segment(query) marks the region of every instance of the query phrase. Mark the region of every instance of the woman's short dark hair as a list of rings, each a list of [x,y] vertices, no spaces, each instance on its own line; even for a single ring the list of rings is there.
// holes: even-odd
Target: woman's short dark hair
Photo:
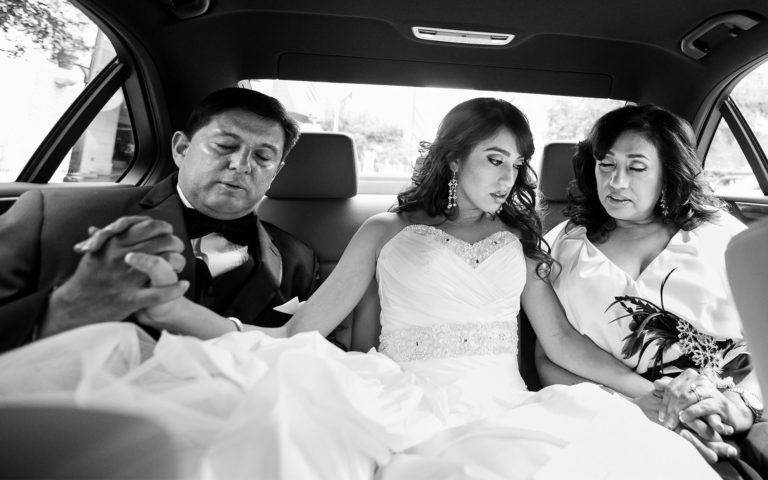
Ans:
[[[703,181],[701,160],[697,156],[693,131],[689,123],[666,109],[649,104],[640,106],[634,105],[625,106],[609,112],[598,119],[586,139],[579,143],[573,162],[575,180],[571,182],[568,193],[569,204],[565,211],[572,223],[586,227],[588,238],[599,241],[604,240],[616,226],[615,221],[606,211],[600,202],[597,192],[595,169],[596,161],[602,160],[621,134],[628,131],[639,133],[656,147],[662,167],[662,193],[669,213],[663,215],[661,207],[657,202],[656,212],[665,222],[673,224],[680,229],[689,231],[704,222],[712,220],[723,203],[712,194],[710,187]]]
[[[243,110],[274,121],[280,124],[284,132],[283,158],[285,158],[297,141],[299,136],[299,128],[297,123],[290,117],[282,104],[275,98],[250,89],[233,87],[215,91],[207,96],[195,106],[187,121],[184,133],[190,138],[199,130],[208,124],[214,116],[226,111],[235,110]]]
[[[391,211],[400,212],[423,210],[430,216],[443,215],[447,218],[456,218],[458,207],[448,210],[448,184],[452,176],[449,162],[464,160],[478,143],[494,135],[503,128],[507,128],[515,137],[518,150],[524,161],[509,195],[498,216],[507,225],[520,230],[523,249],[527,257],[535,259],[549,267],[553,259],[541,247],[546,244],[541,235],[541,221],[536,208],[536,176],[529,163],[534,151],[533,137],[526,116],[516,107],[504,100],[492,98],[476,98],[461,103],[450,110],[440,123],[436,137],[433,142],[420,142],[422,155],[416,163],[412,179],[412,185],[398,195],[398,204]]]

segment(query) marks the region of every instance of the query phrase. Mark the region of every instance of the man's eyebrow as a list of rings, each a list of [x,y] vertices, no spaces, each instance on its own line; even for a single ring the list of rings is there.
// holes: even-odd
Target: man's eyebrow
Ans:
[[[221,128],[218,128],[213,131],[213,135],[224,136],[230,137],[236,139],[240,139],[241,137],[235,133]]]
[[[218,135],[233,138],[231,139],[242,140],[242,137],[236,133],[221,129],[217,129],[214,133],[214,135]],[[266,148],[273,151],[276,154],[280,154],[280,147],[268,142],[262,142],[258,147]]]

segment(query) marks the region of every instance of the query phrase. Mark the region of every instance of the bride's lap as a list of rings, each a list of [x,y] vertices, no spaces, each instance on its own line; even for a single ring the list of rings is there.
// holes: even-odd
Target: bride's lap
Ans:
[[[427,478],[427,472],[435,478],[468,479],[581,478],[585,479],[598,478],[717,478],[713,470],[703,461],[695,450],[677,435],[648,421],[637,407],[620,397],[610,394],[591,384],[581,384],[571,387],[555,386],[546,388],[519,405],[498,415],[440,432],[432,438],[395,456],[391,462],[379,471],[377,480],[404,478]]]
[[[40,400],[50,399],[73,400],[76,387],[83,388],[83,381],[97,381],[94,377],[97,373],[119,377],[134,368],[150,355],[155,341],[134,324],[110,322],[85,326],[49,337],[0,355],[0,395],[5,403],[33,395]]]
[[[500,413],[447,430],[440,413],[433,410],[439,392],[431,391],[382,353],[344,353],[316,334],[303,334],[287,339],[274,339],[258,332],[231,334],[209,341],[165,334],[156,345],[133,324],[114,323],[89,326],[61,334],[0,356],[0,395],[5,399],[44,399],[132,411],[168,426],[181,441],[186,459],[195,465],[197,471],[216,478],[234,478],[257,472],[263,478],[364,478],[372,474],[376,465],[387,465],[379,470],[380,478],[404,478],[403,472],[429,472],[442,478],[469,478],[486,471],[480,478],[492,478],[490,471],[504,478],[529,478],[535,472],[543,478],[557,478],[556,474],[582,472],[586,476],[614,472],[622,462],[636,461],[641,452],[652,452],[657,462],[675,459],[685,465],[690,455],[692,464],[684,469],[707,477],[696,451],[673,433],[648,422],[636,406],[593,385],[559,386],[520,396],[520,401]],[[405,451],[390,462],[391,451]],[[147,356],[145,346],[154,347],[154,355]]]
[[[83,408],[93,407],[136,414],[157,422],[168,428],[180,442],[182,456],[196,474],[216,478],[237,478],[255,475],[261,478],[364,478],[371,475],[375,464],[387,462],[393,442],[399,441],[397,429],[387,430],[377,420],[384,412],[404,429],[408,423],[403,407],[394,404],[396,398],[417,406],[416,397],[396,384],[398,366],[381,355],[346,354],[314,333],[279,341],[258,332],[228,335],[209,341],[164,334],[149,357],[142,357],[143,331],[134,325],[113,323],[85,327],[58,335],[0,356],[0,402],[51,402]],[[391,394],[376,397],[384,389]]]

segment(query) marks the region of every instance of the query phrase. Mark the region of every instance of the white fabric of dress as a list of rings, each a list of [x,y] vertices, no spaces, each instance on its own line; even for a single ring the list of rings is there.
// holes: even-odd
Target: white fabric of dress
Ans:
[[[184,447],[188,478],[235,479],[549,479],[718,478],[690,444],[672,432],[649,422],[636,406],[591,384],[548,388],[537,393],[527,392],[518,370],[516,320],[526,269],[521,244],[510,232],[499,233],[471,245],[429,226],[406,227],[383,247],[376,269],[382,303],[381,352],[344,353],[313,332],[286,339],[273,339],[259,332],[233,333],[208,342],[164,333],[156,345],[131,324],[107,323],[85,327],[48,338],[0,356],[0,403],[52,402],[129,412],[150,417],[173,430]]]
[[[552,256],[562,267],[560,274],[554,277],[552,283],[569,320],[577,330],[588,336],[599,346],[642,373],[648,369],[657,350],[655,344],[648,347],[639,363],[638,354],[623,360],[622,352],[623,340],[630,332],[631,317],[614,320],[627,313],[619,304],[609,307],[617,296],[629,295],[644,298],[661,307],[660,288],[666,276],[670,274],[663,291],[663,307],[690,323],[696,330],[720,340],[726,339],[743,340],[741,323],[726,276],[725,249],[733,236],[747,228],[730,214],[722,212],[712,222],[707,222],[690,231],[680,230],[674,234],[665,248],[635,279],[608,259],[587,237],[584,226],[566,226],[567,222],[558,225],[547,234],[547,239],[552,247]],[[664,355],[665,363],[681,356],[680,344],[674,344]],[[723,364],[746,350],[739,348],[730,351]]]

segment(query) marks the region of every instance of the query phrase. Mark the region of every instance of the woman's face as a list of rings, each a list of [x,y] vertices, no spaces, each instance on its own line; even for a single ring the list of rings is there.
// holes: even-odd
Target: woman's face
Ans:
[[[640,133],[627,130],[618,137],[607,153],[604,159],[596,161],[595,172],[598,195],[601,203],[609,215],[615,219],[619,225],[623,222],[634,223],[647,223],[654,219],[654,209],[660,197],[662,186],[662,167],[657,148]]]
[[[453,161],[451,165],[452,169],[458,168],[457,177],[457,201],[460,212],[468,213],[474,210],[491,213],[496,212],[506,200],[510,193],[518,174],[518,169],[522,166],[524,159],[518,151],[516,137],[506,128],[501,128],[498,132],[481,141],[472,149],[467,157],[458,165]]]

